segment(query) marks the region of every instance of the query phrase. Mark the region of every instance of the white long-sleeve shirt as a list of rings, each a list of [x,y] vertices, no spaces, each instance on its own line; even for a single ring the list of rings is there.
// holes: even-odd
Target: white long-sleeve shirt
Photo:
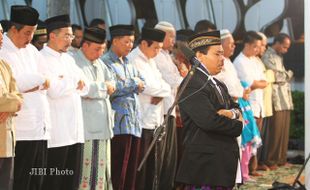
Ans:
[[[170,55],[168,51],[162,49],[159,53],[154,59],[156,63],[156,65],[158,69],[162,75],[162,78],[170,85],[171,89],[171,95],[168,97],[164,98],[164,109],[165,115],[168,111],[168,110],[172,105],[175,99],[179,85],[180,85],[183,79],[180,74]],[[171,114],[175,116],[175,108],[174,110]]]
[[[163,79],[161,74],[157,68],[155,63],[153,59],[148,59],[141,51],[137,46],[128,56],[129,61],[135,66],[145,80],[145,88],[143,92],[138,95],[141,111],[141,124],[142,128],[147,129],[154,129],[162,123],[164,116],[164,104],[163,100],[156,105],[151,104],[152,97],[160,97],[164,98],[171,95],[171,90],[169,85]]]
[[[245,81],[246,82],[251,86],[255,80],[259,81],[260,80],[265,80],[264,72],[262,68],[257,62],[255,56],[251,57],[247,57],[241,52],[236,58],[233,63],[237,71],[239,77],[241,81]],[[263,89],[256,89],[252,91],[251,91],[249,99],[250,104],[255,117],[264,117],[264,110],[263,93]]]
[[[82,92],[76,89],[79,80],[85,80],[82,71],[77,66],[73,58],[68,53],[60,53],[45,45],[44,48],[40,51],[45,61],[45,65],[47,69],[47,73],[51,79],[51,84],[48,90],[48,98],[50,106],[51,120],[51,138],[48,142],[48,147],[58,147],[70,145],[77,143],[84,143],[84,134],[83,119],[81,101],[81,95],[87,93],[87,88],[84,88]]]
[[[49,138],[50,122],[49,108],[47,99],[46,94],[46,90],[38,90],[31,92],[26,93],[26,91],[30,90],[38,86],[42,89],[42,85],[46,79],[39,70],[40,64],[44,64],[40,62],[40,55],[37,49],[33,45],[29,44],[24,48],[17,48],[10,38],[5,34],[3,37],[3,46],[0,51],[0,55],[1,59],[5,60],[10,66],[12,70],[18,89],[22,93],[24,100],[21,110],[17,114],[19,115],[15,118],[16,134],[16,140],[45,140]]]

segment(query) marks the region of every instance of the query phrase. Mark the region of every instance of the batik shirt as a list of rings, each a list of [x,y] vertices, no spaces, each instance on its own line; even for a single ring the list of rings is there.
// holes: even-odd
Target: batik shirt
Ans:
[[[283,63],[283,59],[282,55],[277,54],[275,50],[273,48],[269,47],[265,53],[262,58],[262,60],[265,65],[267,69],[270,69],[274,71],[275,77],[275,81],[273,84],[273,88],[272,97],[274,108],[275,111],[292,110],[293,110],[293,104],[291,92],[291,86],[290,82],[292,78],[293,73],[290,71],[286,70]]]
[[[139,103],[137,98],[138,90],[139,79],[144,81],[144,80],[135,67],[130,63],[129,63],[127,58],[123,56],[123,60],[122,62],[115,53],[110,50],[102,58],[103,62],[106,64],[111,71],[116,82],[116,88],[115,92],[111,95],[110,100],[112,105],[112,109],[115,110],[114,128],[113,129],[114,135],[127,134],[133,135],[137,137],[141,137],[142,130],[139,124],[140,115],[139,110]]]

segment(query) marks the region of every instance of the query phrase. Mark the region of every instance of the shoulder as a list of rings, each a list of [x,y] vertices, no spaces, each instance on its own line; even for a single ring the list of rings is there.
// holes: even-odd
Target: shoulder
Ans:
[[[235,59],[233,62],[234,66],[235,65],[241,64],[246,61],[246,58],[241,52]]]
[[[8,63],[4,60],[0,59],[0,67],[1,67],[9,71],[10,73],[11,71],[11,69]]]
[[[270,49],[272,48],[268,48],[262,57],[263,60],[271,60],[277,57],[280,57],[272,50]]]
[[[97,60],[99,64],[103,70],[109,70],[108,66],[107,66],[103,60],[99,58],[98,60],[97,58]]]
[[[196,71],[190,80],[188,84],[188,87],[193,88],[193,89],[200,88],[208,83],[208,76],[205,75],[205,74],[198,70],[196,70]],[[185,81],[184,79],[181,84],[181,86],[183,86]]]
[[[111,55],[110,57],[109,52],[106,52],[101,58],[102,61],[107,64],[109,63],[113,63],[112,60]]]
[[[75,59],[72,57],[74,56],[72,56],[68,53],[63,53],[64,59],[65,59],[71,63],[75,63]]]
[[[39,50],[32,44],[30,43],[25,47],[32,51],[39,52]]]
[[[164,59],[165,61],[165,57],[163,51],[162,53],[162,49],[154,58],[154,59],[156,63],[157,64],[161,64],[163,61]]]

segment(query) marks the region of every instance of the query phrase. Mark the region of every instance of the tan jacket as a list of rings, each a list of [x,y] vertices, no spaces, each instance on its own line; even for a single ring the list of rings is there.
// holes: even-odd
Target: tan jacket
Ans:
[[[12,116],[11,116],[4,122],[0,123],[0,158],[10,157],[14,157],[15,139],[15,132],[13,123],[12,118],[15,112],[17,112],[19,104],[22,102],[22,96],[17,91],[15,80],[12,76],[12,72],[8,64],[1,60],[0,61],[0,112],[10,112]]]

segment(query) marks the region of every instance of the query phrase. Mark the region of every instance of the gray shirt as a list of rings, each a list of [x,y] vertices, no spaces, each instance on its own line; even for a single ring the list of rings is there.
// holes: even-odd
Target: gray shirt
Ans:
[[[290,81],[291,81],[293,74],[291,70],[287,71],[284,66],[283,61],[283,57],[277,53],[276,52],[273,48],[269,47],[265,53],[262,58],[262,60],[265,65],[267,69],[270,69],[274,71],[275,77],[275,81],[273,84],[272,98],[275,111],[292,110],[293,110],[293,106]]]
[[[85,75],[88,79],[89,85],[89,90],[88,94],[82,97],[82,102],[83,116],[84,122],[85,140],[90,140],[101,139],[105,140],[110,139],[113,137],[114,116],[114,112],[111,108],[111,105],[109,100],[109,96],[107,92],[107,87],[104,81],[113,81],[112,76],[105,64],[99,59],[91,62],[85,56],[81,50],[80,50],[73,56],[76,62],[76,63],[83,71]]]

